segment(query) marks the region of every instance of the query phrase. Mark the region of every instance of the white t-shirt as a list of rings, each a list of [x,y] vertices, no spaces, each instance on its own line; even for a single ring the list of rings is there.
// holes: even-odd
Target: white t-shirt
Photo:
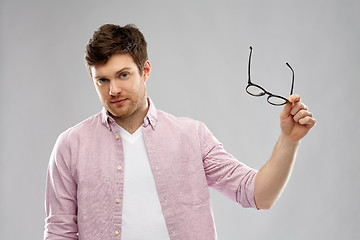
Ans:
[[[123,144],[124,156],[124,174],[122,230],[122,240],[144,240],[148,239],[165,240],[169,240],[168,232],[162,211],[154,179],[150,165],[141,127],[135,132],[131,134],[119,126]]]

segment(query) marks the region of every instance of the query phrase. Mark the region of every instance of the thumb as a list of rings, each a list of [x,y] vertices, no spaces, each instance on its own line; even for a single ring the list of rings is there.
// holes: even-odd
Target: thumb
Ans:
[[[290,114],[290,110],[291,112],[292,106],[294,104],[290,103],[287,103],[284,107],[280,114],[280,120],[285,120]]]
[[[283,109],[280,115],[280,119],[283,120],[285,120],[290,114],[291,110],[294,105],[294,103],[299,102],[301,97],[299,96],[301,95],[294,94],[288,97],[288,99],[289,103],[286,104]]]

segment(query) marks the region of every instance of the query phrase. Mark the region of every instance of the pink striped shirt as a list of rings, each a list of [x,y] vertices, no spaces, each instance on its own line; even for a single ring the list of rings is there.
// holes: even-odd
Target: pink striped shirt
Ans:
[[[210,240],[217,239],[210,202],[208,186],[212,187],[243,206],[256,208],[254,198],[254,187],[257,171],[246,166],[224,150],[221,143],[215,138],[203,123],[187,118],[177,118],[169,114],[156,109],[150,100],[150,107],[143,125],[143,135],[159,198],[169,235],[171,240]],[[57,140],[50,158],[47,178],[46,193],[46,214],[44,239],[73,239],[94,240],[121,239],[123,179],[125,170],[123,151],[119,129],[115,121],[108,114],[104,108],[102,111],[62,133]]]

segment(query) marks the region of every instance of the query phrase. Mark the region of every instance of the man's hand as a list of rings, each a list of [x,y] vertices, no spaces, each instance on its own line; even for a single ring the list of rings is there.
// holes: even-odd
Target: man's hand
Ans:
[[[294,142],[298,142],[308,133],[311,128],[315,125],[316,121],[313,117],[311,112],[309,112],[307,106],[300,101],[300,96],[293,93],[288,99],[290,103],[286,104],[282,111],[280,115],[280,124],[283,136],[284,135]]]

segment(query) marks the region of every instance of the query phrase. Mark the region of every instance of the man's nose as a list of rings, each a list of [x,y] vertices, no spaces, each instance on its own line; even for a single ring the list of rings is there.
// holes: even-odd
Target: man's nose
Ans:
[[[111,96],[118,96],[121,92],[121,88],[119,83],[115,80],[111,80],[110,82],[110,86],[109,93]]]

